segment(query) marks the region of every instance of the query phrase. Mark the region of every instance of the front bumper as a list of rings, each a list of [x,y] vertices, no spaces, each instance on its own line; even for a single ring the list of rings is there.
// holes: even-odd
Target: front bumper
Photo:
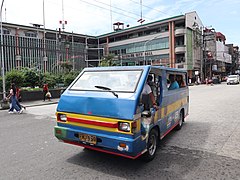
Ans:
[[[146,142],[142,140],[140,136],[136,138],[131,137],[133,138],[121,136],[120,137],[119,133],[115,134],[111,134],[111,135],[99,132],[95,133],[87,131],[65,127],[55,126],[54,128],[55,136],[60,140],[66,143],[67,143],[84,147],[98,151],[125,157],[128,158],[134,159],[138,157],[146,151]],[[80,141],[79,137],[79,133],[82,133],[94,136],[98,137],[97,138],[97,143],[95,145]],[[126,144],[126,148],[124,148],[120,147],[120,143],[122,143]]]

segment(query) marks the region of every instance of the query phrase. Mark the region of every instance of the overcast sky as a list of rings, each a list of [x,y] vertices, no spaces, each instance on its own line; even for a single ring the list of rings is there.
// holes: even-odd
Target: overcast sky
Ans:
[[[205,26],[215,28],[216,31],[223,33],[226,37],[226,43],[231,43],[240,46],[240,0],[142,0],[142,7],[140,4],[141,0],[62,0],[4,0],[3,13],[3,21],[5,22],[24,25],[32,25],[29,23],[34,23],[43,24],[43,1],[45,5],[45,25],[47,29],[57,29],[61,27],[59,21],[63,19],[67,21],[67,25],[65,27],[65,31],[91,35],[99,35],[111,32],[112,30],[112,23],[117,22],[122,22],[126,25],[134,26],[139,25],[138,19],[141,19],[141,14],[146,23],[182,14],[192,11],[196,11]]]

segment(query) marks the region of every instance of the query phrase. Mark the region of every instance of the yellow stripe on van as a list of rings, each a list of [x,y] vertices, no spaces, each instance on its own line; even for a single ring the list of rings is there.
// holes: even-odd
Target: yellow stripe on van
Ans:
[[[72,118],[80,119],[85,120],[90,120],[98,122],[117,122],[115,123],[122,122],[129,122],[130,124],[130,129],[131,127],[131,123],[132,121],[123,120],[119,119],[112,118],[108,118],[96,116],[81,115],[77,114],[61,112],[57,112],[56,114],[65,114],[67,117]],[[64,122],[58,121],[58,123],[68,124],[71,125],[76,126],[93,129],[106,131],[111,132],[113,132],[125,134],[133,134],[130,132],[119,131],[118,128],[114,128],[101,126],[89,124],[87,124],[76,122]],[[139,132],[140,128],[140,120],[137,120],[137,129]]]
[[[161,109],[162,117],[163,118],[167,116],[171,113],[178,110],[179,109],[183,106],[187,104],[188,103],[187,101],[187,97],[183,98],[165,107],[164,107]]]

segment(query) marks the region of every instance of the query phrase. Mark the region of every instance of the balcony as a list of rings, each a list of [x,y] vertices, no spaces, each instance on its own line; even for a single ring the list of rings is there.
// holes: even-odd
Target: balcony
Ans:
[[[175,36],[177,36],[185,34],[186,32],[185,28],[179,28],[175,30]]]
[[[175,53],[185,53],[186,51],[186,47],[184,46],[178,46],[176,47],[175,48]]]

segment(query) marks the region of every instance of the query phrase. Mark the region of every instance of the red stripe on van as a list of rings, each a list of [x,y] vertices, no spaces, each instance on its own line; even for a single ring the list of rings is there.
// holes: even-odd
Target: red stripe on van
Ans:
[[[99,126],[112,128],[116,128],[118,127],[118,123],[116,122],[106,122],[91,120],[81,119],[77,118],[67,117],[67,121],[69,122],[73,122],[85,124],[94,125]]]

